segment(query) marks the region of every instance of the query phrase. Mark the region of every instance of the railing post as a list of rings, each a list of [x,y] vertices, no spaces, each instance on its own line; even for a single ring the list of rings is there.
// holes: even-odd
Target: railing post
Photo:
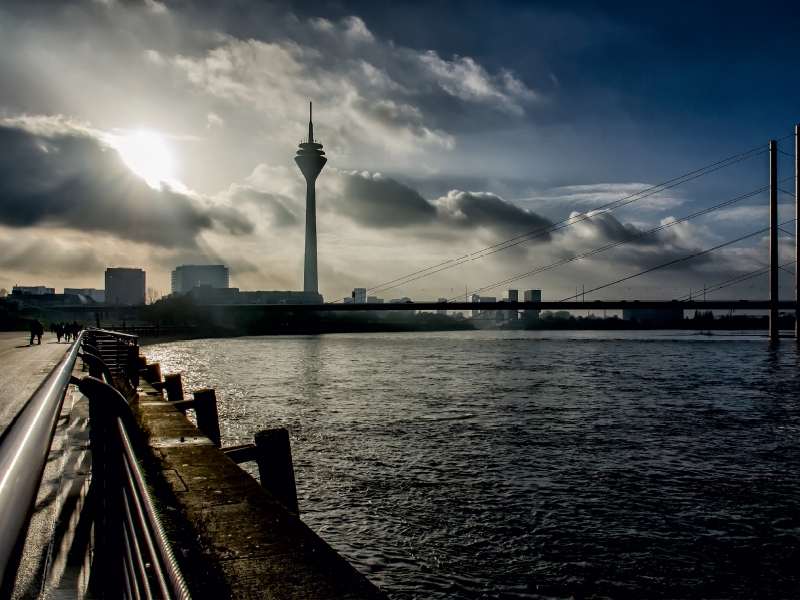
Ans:
[[[122,527],[123,517],[122,494],[122,445],[115,430],[116,418],[111,404],[105,396],[89,395],[90,431],[90,441],[92,453],[92,472],[91,493],[95,511],[95,546],[92,570],[92,586],[94,593],[105,598],[118,598],[119,587],[124,577],[122,566],[123,562]]]
[[[258,451],[256,460],[259,468],[261,485],[290,511],[299,515],[299,511],[288,430],[281,428],[258,431],[255,435],[255,441]]]

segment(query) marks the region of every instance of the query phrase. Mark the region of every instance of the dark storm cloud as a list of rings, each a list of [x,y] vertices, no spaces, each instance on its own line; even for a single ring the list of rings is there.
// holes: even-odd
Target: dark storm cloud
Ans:
[[[550,220],[508,202],[493,193],[452,191],[446,197],[433,201],[423,198],[415,189],[391,178],[374,175],[340,172],[344,182],[343,191],[335,200],[335,209],[363,226],[378,228],[410,229],[424,227],[425,235],[454,233],[466,229],[487,229],[502,237],[519,235],[540,229],[552,224]],[[536,239],[544,242],[549,239],[549,234]]]
[[[231,201],[236,204],[243,203],[251,203],[257,206],[269,214],[272,219],[274,227],[292,227],[297,226],[300,222],[298,218],[289,207],[291,201],[277,194],[257,190],[249,186],[237,185],[233,185],[230,190],[229,195]]]
[[[163,186],[158,191],[133,174],[122,161],[117,151],[106,147],[96,138],[75,128],[44,132],[0,124],[0,223],[12,227],[59,226],[87,232],[96,231],[109,233],[121,238],[166,247],[193,247],[200,232],[211,228],[217,222],[232,232],[251,232],[254,226],[235,208],[223,206],[207,207],[198,199]],[[57,130],[59,125],[51,120],[46,126]]]
[[[391,178],[344,173],[344,194],[339,198],[335,209],[363,226],[380,228],[400,228],[431,223],[436,220],[437,212],[435,207],[415,190]]]
[[[542,229],[552,225],[552,221],[530,211],[508,202],[496,194],[485,192],[451,192],[448,196],[437,201],[448,214],[449,219],[457,226],[474,229],[479,227],[488,228],[511,236],[520,235]],[[536,241],[546,241],[550,239],[549,234],[536,238]]]

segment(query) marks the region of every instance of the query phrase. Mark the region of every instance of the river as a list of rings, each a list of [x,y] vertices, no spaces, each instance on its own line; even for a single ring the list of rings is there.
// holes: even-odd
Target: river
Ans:
[[[683,597],[798,597],[800,590],[800,353],[792,340],[771,348],[764,337],[692,335],[688,332],[560,332],[468,331],[439,333],[348,334],[194,340],[143,347],[150,362],[161,362],[163,373],[182,372],[186,390],[213,386],[218,394],[223,446],[249,442],[258,429],[283,426],[290,430],[301,518],[362,572],[394,598]]]

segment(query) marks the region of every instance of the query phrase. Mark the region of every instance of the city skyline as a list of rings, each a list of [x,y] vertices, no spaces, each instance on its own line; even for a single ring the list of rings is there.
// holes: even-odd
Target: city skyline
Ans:
[[[795,84],[782,67],[796,54],[787,26],[799,10],[784,2],[746,21],[747,3],[728,3],[726,14],[680,2],[688,21],[628,2],[610,10],[579,2],[566,9],[549,2],[473,6],[461,15],[453,3],[402,6],[380,11],[366,3],[335,5],[235,3],[236,9],[195,3],[98,3],[87,0],[58,5],[8,2],[0,11],[8,27],[0,60],[0,137],[8,151],[0,157],[5,189],[0,204],[0,288],[39,280],[58,287],[100,287],[106,266],[143,267],[155,289],[170,290],[170,271],[178,264],[225,263],[242,289],[303,289],[305,182],[291,158],[303,132],[306,101],[315,101],[329,162],[317,185],[319,291],[328,299],[343,298],[357,285],[369,288],[520,235],[790,133],[798,118],[790,101]],[[762,157],[496,254],[390,290],[387,297],[449,297],[488,286],[575,253],[602,246],[764,185],[767,165]],[[613,280],[739,236],[766,219],[765,197],[758,197],[647,237],[641,241],[513,284],[521,289],[567,290]],[[766,242],[763,235],[631,284],[604,290],[602,298],[669,298],[766,265]],[[756,281],[729,292],[736,298],[763,296],[767,285]],[[439,37],[422,24],[446,17],[455,27]],[[782,221],[793,216],[791,197],[781,197]],[[791,159],[781,155],[783,173],[789,174]],[[781,252],[788,256],[791,239],[785,238]],[[745,27],[752,42],[739,41]],[[781,89],[766,96],[753,90]]]

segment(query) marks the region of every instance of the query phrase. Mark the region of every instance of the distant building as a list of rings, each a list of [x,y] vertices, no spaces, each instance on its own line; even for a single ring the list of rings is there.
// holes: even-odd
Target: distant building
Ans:
[[[406,297],[401,297],[403,298],[396,299],[392,299],[391,298],[390,303],[394,304],[401,303],[399,304],[411,303],[413,302],[410,298]]]
[[[524,302],[541,302],[541,290],[525,290],[523,297]],[[524,319],[539,319],[541,311],[539,310],[526,309],[521,312]]]
[[[437,310],[437,314],[442,315],[447,315],[447,310],[446,308],[444,309],[439,309]],[[445,298],[438,298],[438,303],[447,303],[447,299]]]
[[[503,295],[503,301],[510,302],[519,302],[519,290],[506,290]],[[518,309],[511,310],[505,311],[507,320],[511,321],[515,321],[519,319],[519,313]]]
[[[368,296],[367,299],[367,303],[384,303],[384,300],[375,296]]]
[[[51,288],[44,286],[24,286],[14,285],[12,288],[12,295],[36,295],[55,294],[55,288]]]
[[[623,309],[623,320],[628,321],[635,321],[641,323],[648,322],[654,324],[669,324],[683,321],[684,315],[683,309]]]
[[[481,299],[480,295],[476,294],[473,294],[471,298],[471,302],[474,303],[478,303],[482,300]],[[476,317],[480,314],[480,310],[472,310],[472,317]]]
[[[351,295],[352,301],[354,303],[367,303],[367,296],[365,288],[354,288]]]
[[[324,302],[320,294],[313,292],[287,291],[241,291],[237,288],[215,288],[209,285],[200,285],[193,289],[190,293],[196,303],[207,305],[237,304],[242,305],[259,304],[263,305],[288,304],[320,304]]]
[[[105,295],[107,304],[116,305],[141,305],[145,304],[146,283],[146,274],[142,269],[132,268],[108,268],[105,273]]]
[[[64,288],[64,294],[79,295],[87,297],[99,303],[105,303],[105,290],[92,288]]]
[[[171,275],[171,293],[185,294],[198,286],[205,285],[215,288],[229,288],[229,269],[222,265],[184,265],[176,268]]]

